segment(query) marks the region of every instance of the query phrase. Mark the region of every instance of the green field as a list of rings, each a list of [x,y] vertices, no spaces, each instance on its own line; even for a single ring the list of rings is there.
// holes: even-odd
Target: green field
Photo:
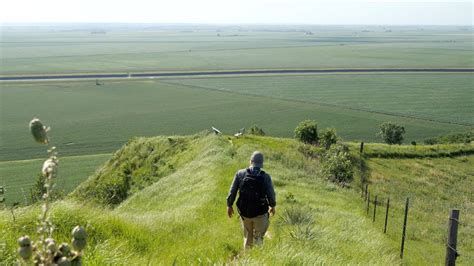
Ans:
[[[89,238],[84,260],[91,265],[118,264],[223,264],[227,263],[246,264],[296,264],[301,265],[328,264],[435,265],[444,262],[447,213],[452,206],[460,209],[462,226],[459,231],[458,250],[463,256],[458,259],[458,265],[472,265],[473,260],[467,256],[474,251],[472,226],[473,222],[472,171],[473,156],[449,158],[399,159],[386,159],[368,158],[370,190],[383,199],[389,194],[392,198],[388,234],[383,234],[381,205],[375,225],[365,213],[365,207],[357,185],[358,175],[351,188],[342,188],[321,178],[319,160],[307,157],[300,152],[302,144],[290,139],[250,136],[239,138],[202,133],[194,136],[176,136],[133,139],[119,151],[69,197],[54,204],[53,221],[56,226],[54,236],[59,242],[68,241],[71,228],[77,224],[87,225]],[[266,155],[266,169],[272,176],[277,195],[277,215],[271,219],[271,226],[263,247],[243,253],[240,227],[237,218],[228,219],[225,214],[225,196],[236,169],[245,167],[250,153],[258,148]],[[13,223],[9,211],[0,211],[0,263],[9,264],[15,262],[16,238],[26,233],[36,238],[36,221],[39,210],[39,205],[16,209],[17,222]],[[122,180],[119,173],[126,170],[130,176],[129,196],[113,208],[95,202],[102,185]],[[399,253],[404,196],[410,196],[411,200],[404,260],[399,259]],[[378,151],[393,152],[386,145],[371,148]],[[154,179],[152,183],[142,188],[144,177]],[[426,151],[422,148],[418,155],[424,155]],[[408,145],[398,148],[412,150]]]
[[[2,59],[0,75],[24,74],[112,72],[167,71],[253,69],[312,68],[462,68],[472,68],[474,63],[470,54],[472,50],[472,32],[470,28],[462,27],[440,27],[340,26],[216,26],[210,25],[152,26],[115,25],[84,25],[13,27],[3,26],[0,50]],[[98,30],[103,30],[107,34],[90,34]],[[310,31],[314,35],[305,35]]]
[[[473,94],[474,82],[474,75],[470,74],[380,74],[341,74],[290,76],[242,77],[186,79],[174,82],[194,87],[199,87],[230,92],[296,101],[321,105],[333,105],[349,111],[353,109],[371,112],[391,114],[395,116],[408,116],[422,119],[465,124],[473,126],[474,122]]]
[[[8,206],[17,201],[22,205],[26,205],[31,204],[30,195],[30,190],[32,186],[36,181],[38,175],[40,174],[44,159],[33,159],[35,160],[9,161],[0,162],[0,186],[5,187],[5,202]],[[60,170],[58,179],[56,180],[57,190],[62,191],[67,194],[73,190],[89,176],[93,174],[110,156],[110,154],[103,154],[99,155],[60,157]]]
[[[52,127],[51,140],[63,155],[93,154],[111,152],[121,146],[129,139],[135,136],[147,136],[195,133],[215,126],[230,135],[243,127],[249,127],[256,123],[269,135],[291,137],[296,126],[301,120],[314,119],[319,123],[320,128],[335,127],[345,140],[377,141],[376,133],[379,124],[385,121],[392,121],[404,125],[407,131],[406,140],[413,141],[454,132],[468,131],[471,127],[426,120],[426,118],[443,121],[472,122],[472,110],[469,105],[471,76],[458,74],[448,75],[380,75],[385,87],[379,88],[371,75],[321,75],[224,78],[190,79],[173,80],[161,79],[106,81],[103,86],[96,86],[95,81],[65,82],[3,83],[0,89],[2,100],[0,120],[2,125],[1,129],[0,160],[4,161],[44,157],[44,147],[34,144],[27,128],[28,122],[34,117],[40,117],[45,124]],[[424,119],[408,118],[402,115],[418,116]],[[376,111],[391,112],[397,115],[381,114]],[[397,86],[402,91],[398,94],[392,92]],[[432,80],[431,84],[423,85],[423,80]],[[347,84],[353,80],[353,87]],[[418,85],[410,87],[409,82]],[[394,97],[384,97],[387,93]],[[334,93],[330,92],[333,83]],[[178,82],[188,85],[174,84]],[[420,98],[428,94],[432,96]]]

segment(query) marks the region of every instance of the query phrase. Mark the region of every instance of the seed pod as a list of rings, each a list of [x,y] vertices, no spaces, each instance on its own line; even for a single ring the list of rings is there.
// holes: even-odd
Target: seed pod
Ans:
[[[59,247],[59,251],[63,256],[68,257],[70,254],[70,248],[68,244],[66,243],[62,243]]]
[[[72,234],[74,239],[81,240],[85,240],[87,238],[87,234],[84,228],[80,226],[77,226],[73,229]]]
[[[85,248],[86,244],[86,240],[84,239],[77,239],[73,238],[72,241],[72,247],[76,250],[80,252],[81,251]]]
[[[32,249],[31,245],[29,246],[24,246],[19,248],[18,251],[19,254],[21,258],[23,258],[25,260],[29,260],[31,258],[32,254]]]
[[[49,158],[43,164],[42,170],[43,176],[50,176],[54,177],[56,175],[58,166],[58,165],[55,159]]]
[[[34,118],[34,119],[30,121],[29,126],[31,132],[33,136],[36,141],[43,144],[47,144],[48,142],[47,134],[46,129],[38,118]]]
[[[31,241],[29,237],[30,236],[24,235],[26,236],[23,236],[18,239],[18,243],[20,246],[21,247],[31,246]]]
[[[65,257],[60,258],[57,262],[57,265],[60,266],[70,266],[71,264],[71,262]]]
[[[47,244],[47,249],[53,254],[57,252],[57,248],[55,243],[54,241]]]
[[[71,265],[74,266],[82,266],[82,256],[78,255],[80,256],[75,257],[71,262]]]

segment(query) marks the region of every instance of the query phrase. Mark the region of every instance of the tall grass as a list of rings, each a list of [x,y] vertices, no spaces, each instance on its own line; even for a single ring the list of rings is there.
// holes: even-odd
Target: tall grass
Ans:
[[[338,187],[319,177],[319,160],[304,154],[295,140],[266,137],[246,136],[238,138],[201,134],[196,136],[182,137],[186,148],[167,154],[166,162],[173,162],[176,167],[172,170],[164,164],[160,165],[164,174],[143,188],[135,190],[120,203],[112,208],[107,205],[98,204],[76,193],[94,188],[94,180],[100,178],[113,178],[114,161],[133,161],[139,151],[151,145],[155,147],[154,153],[163,154],[169,147],[167,137],[148,139],[135,139],[102,168],[102,173],[91,176],[90,180],[75,192],[75,196],[55,203],[52,214],[53,223],[59,225],[55,230],[55,236],[59,241],[68,239],[70,227],[78,223],[87,225],[89,240],[84,259],[89,265],[120,264],[124,265],[197,264],[287,264],[298,265],[327,264],[336,265],[359,264],[367,265],[424,264],[420,252],[434,252],[434,258],[440,258],[443,251],[443,242],[437,242],[439,237],[420,242],[412,237],[414,221],[423,213],[414,208],[409,221],[409,234],[406,255],[403,261],[398,258],[399,245],[395,223],[386,236],[379,227],[379,216],[375,225],[365,216],[364,207],[358,190]],[[277,214],[270,218],[271,224],[263,245],[243,253],[243,237],[238,218],[228,219],[225,213],[225,197],[236,170],[247,166],[250,154],[255,150],[261,150],[266,157],[265,169],[272,177],[277,195]],[[14,253],[17,235],[24,232],[35,235],[35,219],[40,210],[38,205],[18,209],[17,223],[13,223],[7,211],[0,211],[0,232],[4,233],[0,243],[0,259],[0,263],[11,264],[16,260]],[[371,179],[374,185],[378,177],[398,168],[385,166],[376,167],[375,162],[368,161],[373,175]],[[145,173],[152,170],[152,164],[147,162],[154,157],[148,155],[135,171]],[[463,168],[458,171],[459,180],[469,180],[469,168]],[[433,201],[433,206],[440,208],[455,202],[448,198],[441,201]],[[424,227],[436,229],[438,221],[427,219]],[[395,195],[404,189],[394,183],[391,187]],[[469,205],[469,197],[465,195],[455,199]],[[453,162],[444,163],[445,157],[435,163],[446,167]],[[469,192],[468,181],[464,181],[462,191]],[[410,167],[411,160],[406,160],[406,167]],[[466,242],[460,246],[465,250]],[[426,202],[431,198],[428,192]],[[436,264],[441,260],[431,260]],[[440,181],[432,178],[433,183]]]

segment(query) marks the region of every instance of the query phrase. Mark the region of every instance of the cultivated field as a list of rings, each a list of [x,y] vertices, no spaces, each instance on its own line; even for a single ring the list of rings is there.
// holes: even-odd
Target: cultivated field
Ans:
[[[110,152],[120,147],[129,139],[135,136],[147,136],[195,133],[215,126],[230,135],[239,129],[257,124],[263,128],[268,135],[292,137],[294,128],[301,120],[312,119],[318,121],[320,128],[335,127],[345,140],[377,141],[378,125],[385,121],[392,121],[404,125],[407,131],[406,140],[419,142],[426,138],[454,132],[468,131],[471,127],[473,114],[470,101],[472,74],[427,74],[407,75],[397,74],[365,75],[338,75],[273,76],[229,78],[172,79],[104,81],[104,85],[96,86],[94,81],[62,82],[4,83],[0,89],[2,97],[2,116],[0,161],[36,158],[44,156],[44,149],[32,142],[27,129],[27,122],[36,115],[53,128],[52,139],[62,155],[92,154]]]
[[[162,25],[83,25],[12,27],[6,25],[2,27],[2,38],[0,44],[2,63],[0,75],[26,74],[88,73],[158,71],[219,70],[246,69],[318,68],[472,68],[472,27],[432,27],[342,26],[225,26],[182,25],[178,26]]]

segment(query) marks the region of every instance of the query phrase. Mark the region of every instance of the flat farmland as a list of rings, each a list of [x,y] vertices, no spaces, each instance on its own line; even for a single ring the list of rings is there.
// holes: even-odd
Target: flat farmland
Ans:
[[[391,27],[361,26],[341,27],[333,26],[298,26],[290,27],[250,26],[246,27],[216,26],[208,27],[187,25],[180,28],[136,28],[117,27],[105,28],[102,34],[93,34],[100,27],[90,28],[71,27],[66,28],[44,27],[2,28],[2,37],[0,41],[1,64],[0,75],[127,72],[160,71],[196,71],[209,70],[323,68],[472,68],[474,64],[472,57],[472,30],[460,27]]]
[[[250,86],[249,83],[260,82],[253,95],[245,93],[236,93],[231,89],[239,80],[218,78],[198,79],[186,79],[106,80],[102,86],[97,86],[93,80],[87,81],[15,83],[3,83],[0,89],[2,99],[0,136],[1,134],[0,160],[5,161],[45,157],[45,147],[34,143],[28,129],[28,123],[32,117],[40,117],[46,125],[52,126],[51,139],[63,156],[106,153],[116,150],[131,138],[137,136],[176,135],[192,134],[215,126],[227,134],[232,134],[242,127],[248,127],[257,123],[270,136],[292,137],[294,129],[299,122],[305,119],[313,119],[318,121],[320,128],[335,127],[340,135],[346,140],[377,141],[376,133],[379,124],[385,121],[392,121],[403,125],[407,128],[406,141],[418,140],[443,134],[470,130],[470,126],[379,113],[365,110],[349,109],[345,106],[311,103],[311,85],[301,86],[322,77],[318,75],[270,77],[242,77],[242,87]],[[268,97],[272,91],[272,87],[297,91],[305,101],[288,97]],[[452,112],[467,112],[455,103],[446,107]],[[338,80],[339,75],[323,76],[327,83],[330,78],[334,78],[335,85],[345,83]],[[341,93],[341,101],[350,101],[353,94]],[[467,98],[470,91],[463,87],[456,90]],[[460,121],[471,121],[468,113],[460,115]],[[452,79],[444,80],[445,86],[451,86]],[[212,88],[202,87],[203,83],[214,84]],[[385,98],[386,105],[391,106],[391,98]],[[381,103],[365,101],[369,104],[377,106]],[[444,91],[445,99],[450,96],[449,91]],[[424,105],[429,105],[430,98],[426,98]],[[230,85],[215,85],[225,81]],[[285,80],[289,81],[284,85],[278,85]],[[455,119],[446,114],[446,119]],[[434,115],[438,111],[433,109]]]
[[[404,116],[449,123],[455,123],[474,126],[474,77],[471,73],[465,74],[446,74],[440,73],[420,74],[406,73],[400,74],[378,73],[376,74],[338,74],[279,76],[242,77],[210,78],[197,78],[176,80],[177,83],[198,88],[220,90],[244,94],[326,105],[331,105],[343,108],[390,114],[397,116]]]
[[[25,205],[31,203],[29,196],[31,188],[34,184],[41,170],[44,159],[35,159],[33,160],[26,160],[16,161],[0,162],[0,186],[6,187],[5,196],[5,202],[8,206],[15,202]],[[110,154],[99,154],[97,155],[60,157],[60,168],[56,181],[56,189],[64,191],[66,194],[72,191],[78,185],[85,180],[97,170],[100,165],[110,158]]]

